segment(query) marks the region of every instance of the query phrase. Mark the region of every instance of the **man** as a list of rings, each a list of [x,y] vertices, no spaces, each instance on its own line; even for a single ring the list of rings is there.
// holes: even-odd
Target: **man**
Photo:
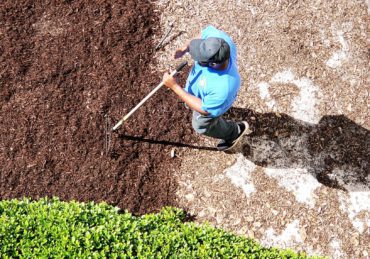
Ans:
[[[184,89],[177,84],[176,80],[167,73],[164,74],[163,81],[166,86],[171,89],[185,102],[186,106],[193,110],[192,125],[196,132],[214,138],[221,139],[217,146],[217,150],[224,151],[231,149],[249,129],[248,123],[244,121],[238,122],[227,121],[221,117],[232,105],[236,98],[240,85],[240,76],[237,69],[236,46],[229,36],[224,32],[219,30],[212,26],[207,26],[201,33],[201,39],[193,39],[175,52],[175,58],[181,58],[185,53],[189,52],[195,63],[189,75]]]

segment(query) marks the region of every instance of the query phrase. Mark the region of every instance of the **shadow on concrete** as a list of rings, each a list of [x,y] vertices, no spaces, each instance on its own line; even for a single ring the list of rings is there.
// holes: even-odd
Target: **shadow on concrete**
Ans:
[[[327,186],[352,192],[363,191],[370,191],[369,163],[370,159],[370,136],[368,130],[358,125],[343,115],[333,116],[323,116],[317,125],[298,120],[286,114],[268,113],[259,113],[247,108],[231,108],[225,116],[226,119],[237,120],[247,120],[253,132],[243,138],[242,142],[232,153],[241,153],[249,160],[262,167],[268,168],[291,169],[303,168],[316,177],[319,182]]]

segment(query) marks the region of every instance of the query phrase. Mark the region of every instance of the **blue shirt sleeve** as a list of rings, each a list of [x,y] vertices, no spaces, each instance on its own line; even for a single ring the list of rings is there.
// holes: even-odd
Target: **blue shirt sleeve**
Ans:
[[[203,110],[209,113],[211,117],[216,117],[220,116],[223,112],[223,108],[225,104],[225,99],[226,101],[227,97],[220,93],[207,93],[202,100],[202,107],[201,105],[202,110]]]
[[[217,37],[224,38],[225,35],[224,35],[222,31],[218,30],[218,29],[211,25],[208,26],[202,30],[201,35],[202,39],[205,39],[209,37]]]

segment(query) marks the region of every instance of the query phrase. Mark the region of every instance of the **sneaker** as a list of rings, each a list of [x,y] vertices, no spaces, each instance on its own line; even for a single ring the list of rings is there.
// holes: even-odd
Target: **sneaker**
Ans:
[[[232,141],[221,140],[217,145],[217,149],[220,151],[226,151],[232,149],[239,141],[245,133],[249,130],[249,126],[247,122],[245,121],[241,121],[243,122],[238,122],[237,124],[239,127],[240,131],[237,137],[237,138]]]

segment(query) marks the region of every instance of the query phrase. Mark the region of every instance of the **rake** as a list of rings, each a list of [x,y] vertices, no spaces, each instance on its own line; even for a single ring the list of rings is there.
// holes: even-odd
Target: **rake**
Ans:
[[[124,122],[140,107],[156,92],[164,85],[163,80],[159,85],[152,90],[145,98],[144,97],[140,103],[139,103],[128,113],[112,128],[112,131],[114,131]],[[187,61],[183,61],[170,75],[170,76],[174,76],[175,75],[185,67],[188,63]]]

